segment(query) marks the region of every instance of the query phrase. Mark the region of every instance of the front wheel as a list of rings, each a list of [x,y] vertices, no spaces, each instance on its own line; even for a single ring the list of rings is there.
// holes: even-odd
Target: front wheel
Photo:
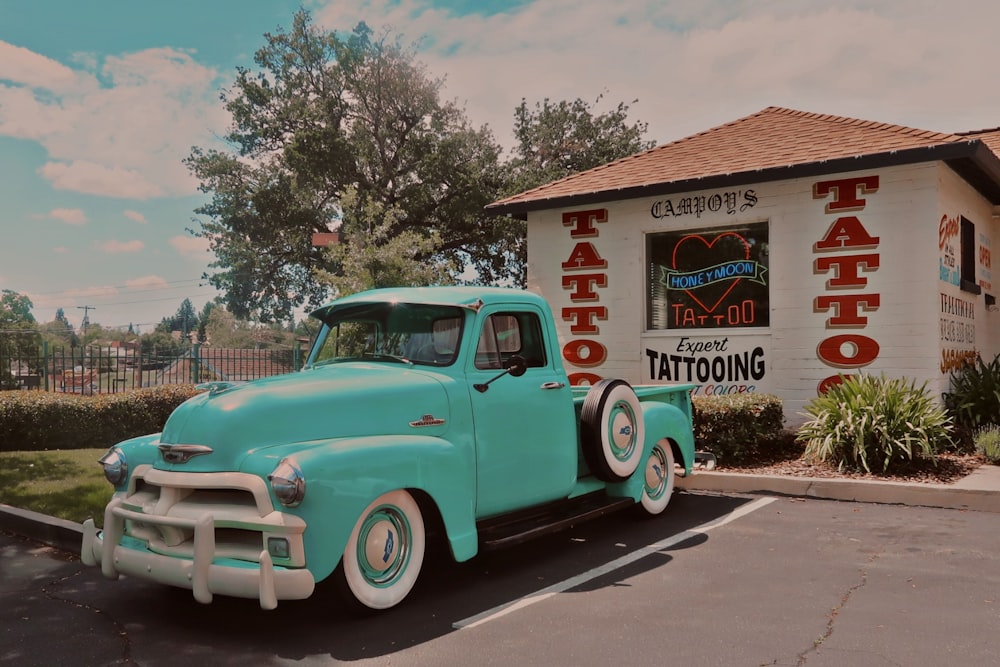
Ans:
[[[669,503],[675,485],[674,460],[672,449],[669,442],[661,440],[654,445],[646,461],[644,472],[644,485],[640,501],[643,511],[649,515],[657,515],[663,512]]]
[[[383,610],[399,604],[407,595],[415,584],[420,571],[425,551],[425,533],[423,520],[417,503],[406,490],[397,490],[380,496],[366,508],[359,518],[349,538],[341,564],[337,571],[341,591],[366,609]]]

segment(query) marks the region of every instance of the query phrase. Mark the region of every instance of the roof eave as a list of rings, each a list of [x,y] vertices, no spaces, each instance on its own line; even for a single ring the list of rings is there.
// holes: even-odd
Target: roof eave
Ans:
[[[530,211],[580,206],[615,201],[729,187],[740,185],[820,176],[835,173],[873,169],[923,162],[945,161],[994,204],[1000,203],[1000,160],[980,139],[943,144],[804,163],[637,186],[513,202],[496,202],[486,207],[490,212],[525,219]]]

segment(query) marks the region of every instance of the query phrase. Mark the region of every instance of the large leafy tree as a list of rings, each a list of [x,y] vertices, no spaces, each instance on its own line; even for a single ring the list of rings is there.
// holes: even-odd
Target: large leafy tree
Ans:
[[[346,295],[369,289],[398,286],[413,286],[450,283],[457,266],[446,258],[435,259],[435,249],[441,246],[441,238],[437,230],[426,236],[412,229],[397,230],[396,225],[405,214],[402,210],[386,206],[376,201],[363,201],[354,190],[348,192],[342,200],[344,215],[342,230],[349,243],[339,243],[329,248],[328,255],[334,266],[339,267],[339,273],[318,269],[315,276],[320,283],[330,286],[335,294]]]
[[[603,96],[599,96],[593,105],[583,100],[551,102],[548,98],[530,108],[524,98],[514,112],[514,137],[516,141],[513,159],[507,164],[508,176],[505,188],[507,194],[515,194],[561,178],[623,158],[653,147],[656,143],[644,139],[649,124],[641,121],[629,122],[630,106],[622,102],[609,111],[598,113],[594,107],[600,104]]]
[[[3,289],[0,293],[0,388],[7,388],[10,384],[12,376],[12,368],[17,368],[21,360],[35,360],[37,356],[37,347],[41,340],[36,325],[36,320],[31,312],[33,305],[30,299],[26,296],[11,290]]]
[[[256,69],[239,69],[233,86],[222,95],[234,122],[227,136],[231,151],[194,148],[186,164],[212,199],[196,212],[206,217],[194,233],[208,239],[217,259],[210,281],[225,292],[225,306],[234,316],[262,321],[288,320],[297,305],[317,305],[326,295],[330,282],[317,281],[315,275],[344,276],[347,250],[331,251],[311,245],[312,234],[342,228],[341,245],[371,247],[389,239],[412,238],[419,249],[414,261],[452,267],[452,278],[469,265],[485,283],[519,278],[521,270],[517,250],[522,230],[506,218],[487,215],[483,208],[501,192],[499,149],[488,129],[472,129],[460,107],[440,99],[440,81],[431,78],[410,50],[385,35],[378,37],[362,22],[347,36],[315,27],[308,12],[298,11],[289,30],[265,35],[266,44],[255,54]],[[352,192],[353,210],[344,203]]]

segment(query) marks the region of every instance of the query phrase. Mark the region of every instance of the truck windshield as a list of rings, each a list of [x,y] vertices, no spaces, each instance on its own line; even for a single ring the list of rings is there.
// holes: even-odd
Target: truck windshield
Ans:
[[[357,360],[379,361],[436,366],[447,366],[455,362],[461,336],[463,317],[462,311],[459,307],[424,304],[387,303],[373,303],[332,312],[325,318],[324,327],[314,344],[310,357],[310,365]]]

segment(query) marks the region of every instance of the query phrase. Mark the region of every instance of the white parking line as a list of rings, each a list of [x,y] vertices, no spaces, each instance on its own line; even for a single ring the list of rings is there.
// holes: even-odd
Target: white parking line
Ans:
[[[759,509],[776,500],[774,497],[757,499],[719,518],[673,536],[665,540],[646,546],[606,564],[545,588],[516,600],[500,605],[476,615],[453,623],[453,628],[458,629],[472,628],[524,608],[625,566],[635,561],[717,528]]]

